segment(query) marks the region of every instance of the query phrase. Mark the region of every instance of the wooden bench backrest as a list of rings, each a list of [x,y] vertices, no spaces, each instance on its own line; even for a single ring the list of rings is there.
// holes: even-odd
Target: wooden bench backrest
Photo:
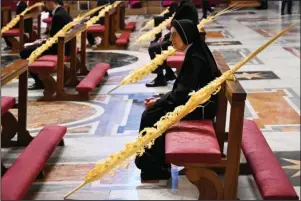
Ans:
[[[125,8],[126,6],[124,2],[120,2],[117,6],[117,12],[116,23],[117,29],[118,31],[126,29],[125,28]]]
[[[227,117],[227,106],[229,101],[230,107],[230,117],[228,139],[227,151],[226,152],[225,169],[224,186],[231,186],[224,193],[224,199],[236,198],[237,195],[239,169],[240,165],[240,159],[242,139],[243,122],[244,116],[245,102],[247,95],[243,88],[237,80],[229,80],[224,83],[218,95],[218,112],[216,118],[216,125],[215,129],[220,148],[222,153],[224,153],[225,134],[225,130]],[[214,56],[221,74],[230,69],[229,67],[224,59],[220,53],[214,51]]]
[[[5,26],[6,25],[11,21],[12,17],[12,11],[11,7],[1,7],[1,27]]]
[[[106,41],[111,45],[114,45],[116,40],[116,35],[115,37],[116,29],[116,16],[117,12],[116,8],[112,8],[111,10],[105,13],[104,26],[105,26],[104,39]]]
[[[57,51],[58,55],[57,74],[57,93],[62,93],[62,91],[64,87],[64,67],[65,47],[66,43],[70,42],[70,75],[72,76],[76,76],[77,67],[76,65],[77,53],[76,48],[77,50],[76,41],[76,36],[81,33],[81,53],[80,51],[81,57],[81,61],[85,63],[86,53],[86,43],[87,31],[86,24],[79,24],[74,27],[64,36],[60,36],[58,39],[58,47]]]
[[[228,152],[226,152],[231,154],[230,149],[234,147],[239,147],[240,149],[241,144],[243,123],[245,102],[247,95],[245,91],[237,80],[230,81],[230,80],[224,83],[221,90],[218,94],[218,112],[216,118],[216,132],[221,150],[222,151],[224,146],[225,136],[225,132],[227,112],[227,106],[229,101],[231,107],[230,112],[230,120],[228,140]],[[229,67],[221,54],[217,52],[213,52],[214,56],[218,66],[220,75],[230,69]]]

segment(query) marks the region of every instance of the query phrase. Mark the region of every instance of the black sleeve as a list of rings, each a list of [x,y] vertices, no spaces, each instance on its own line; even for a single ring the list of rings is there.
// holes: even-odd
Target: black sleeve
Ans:
[[[21,1],[17,7],[16,8],[16,13],[17,15],[23,12],[27,7],[27,5],[25,1]]]
[[[183,74],[183,76],[179,82],[176,88],[172,91],[171,95],[174,100],[177,104],[178,105],[185,104],[186,102],[189,98],[188,94],[194,90],[198,90],[198,88],[200,84],[200,79],[202,79],[202,78],[201,71],[203,71],[204,68],[205,70],[205,64],[204,60],[200,57],[196,56],[192,56],[191,58],[191,62],[189,62],[191,66],[185,66],[185,71]],[[202,73],[206,73],[204,72],[202,72]]]
[[[51,29],[50,32],[50,37],[52,37],[59,31],[63,28],[64,24],[63,22],[65,21],[61,18],[61,16],[60,15],[57,15],[53,16]]]

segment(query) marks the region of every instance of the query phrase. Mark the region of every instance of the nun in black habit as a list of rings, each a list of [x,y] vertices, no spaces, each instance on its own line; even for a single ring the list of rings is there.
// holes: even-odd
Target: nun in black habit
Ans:
[[[171,91],[167,93],[158,99],[152,98],[146,99],[144,103],[146,108],[142,115],[140,126],[140,131],[147,127],[151,127],[163,116],[168,112],[173,111],[177,106],[185,104],[188,101],[190,92],[199,90],[217,77],[217,66],[211,52],[203,40],[202,41],[196,24],[189,20],[184,19],[182,20],[173,20],[171,24],[171,39],[174,48],[185,53],[185,58],[182,67]],[[136,166],[141,170],[141,180],[160,180],[169,179],[171,175],[170,170],[170,164],[165,164],[165,134],[156,139],[154,144],[150,149],[146,149],[145,153],[140,157],[136,157],[135,162]],[[183,120],[191,120],[214,119],[217,111],[217,96],[212,96],[208,101],[186,116]]]

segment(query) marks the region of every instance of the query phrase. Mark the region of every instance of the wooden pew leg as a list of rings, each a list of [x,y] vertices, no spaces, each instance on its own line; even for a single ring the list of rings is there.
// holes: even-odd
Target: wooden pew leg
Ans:
[[[86,75],[90,72],[89,71],[87,67],[86,64],[82,63],[82,62],[77,56],[76,63],[76,67],[79,67],[79,71],[81,71],[76,75]]]
[[[1,116],[2,131],[1,134],[1,144],[2,148],[12,146],[13,142],[11,141],[17,133],[18,129],[18,124],[17,120],[13,114],[9,112],[7,112]]]
[[[186,171],[186,176],[190,182],[196,186],[198,188],[199,192],[199,200],[221,200],[223,197],[223,184],[221,180],[217,175],[217,174],[210,170],[205,168],[193,167],[185,167]]]
[[[18,53],[20,50],[20,44],[18,40],[14,37],[8,37],[8,39],[11,43],[12,44],[12,48],[11,53]]]
[[[56,91],[56,82],[55,80],[50,73],[42,72],[44,73],[40,72],[42,73],[38,73],[38,75],[41,81],[43,82],[44,86],[44,93],[43,91],[44,97],[40,98],[39,101],[43,101],[52,100]]]

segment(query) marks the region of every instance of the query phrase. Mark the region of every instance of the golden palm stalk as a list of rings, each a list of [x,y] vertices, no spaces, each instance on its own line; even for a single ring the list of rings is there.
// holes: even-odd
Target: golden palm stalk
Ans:
[[[148,27],[153,26],[154,26],[154,19],[151,19],[151,20],[147,22],[141,30],[142,30]],[[169,9],[168,8],[166,9],[161,13],[160,12],[159,16],[162,16],[168,12],[169,12]]]
[[[8,24],[1,29],[1,34],[9,30],[15,26],[20,20],[20,16],[23,16],[28,12],[34,8],[44,6],[44,3],[40,2],[41,3],[37,3],[27,8],[21,13],[13,18]]]
[[[230,69],[201,89],[196,92],[190,94],[191,96],[185,105],[182,105],[175,108],[174,111],[168,113],[162,117],[160,119],[154,126],[150,128],[146,128],[140,132],[139,136],[134,142],[126,144],[125,148],[121,151],[116,154],[112,154],[107,159],[102,162],[98,163],[95,168],[94,168],[88,172],[84,181],[77,187],[69,193],[64,196],[64,198],[69,196],[78,190],[85,185],[101,178],[115,169],[122,166],[124,162],[128,160],[134,156],[141,156],[144,152],[146,147],[150,148],[154,143],[155,139],[162,135],[166,130],[179,121],[188,114],[197,108],[199,105],[204,103],[210,99],[211,95],[217,93],[223,83],[236,73],[235,72],[252,59],[287,31],[295,25],[291,23],[291,25],[282,31],[273,38],[253,52],[243,60],[235,65]]]
[[[47,40],[43,45],[39,47],[34,51],[31,54],[27,59],[29,61],[29,65],[33,63],[42,53],[48,49],[54,44],[58,42],[58,38],[59,36],[63,36],[75,25],[80,21],[84,19],[87,15],[82,15],[84,16],[78,17],[71,22],[67,24],[58,32],[52,37],[47,39]],[[87,26],[91,26],[91,24],[95,23],[99,20],[98,19],[104,16],[106,9],[106,7],[110,7],[111,9],[111,5],[107,6],[107,4],[106,4],[97,9],[95,9],[95,13],[98,9],[104,8],[99,15],[92,18],[88,21],[86,22]]]

